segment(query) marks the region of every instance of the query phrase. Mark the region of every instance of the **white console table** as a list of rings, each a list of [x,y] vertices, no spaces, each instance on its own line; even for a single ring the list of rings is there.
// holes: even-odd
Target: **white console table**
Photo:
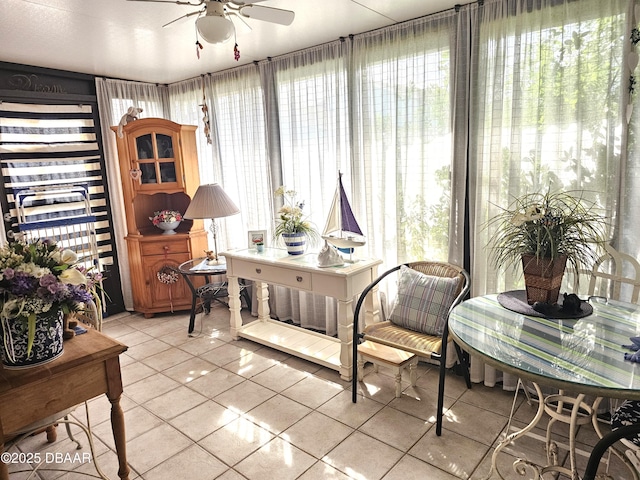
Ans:
[[[357,260],[342,266],[321,268],[317,266],[317,253],[312,253],[296,256],[288,255],[285,249],[267,248],[259,253],[254,249],[228,251],[221,254],[226,257],[230,316],[230,332],[234,339],[241,337],[257,342],[338,371],[344,380],[351,381],[352,357],[353,300],[356,296],[377,277],[377,269],[382,260]],[[338,339],[271,319],[268,301],[268,284],[275,284],[335,298],[338,304]],[[258,319],[242,326],[238,278],[255,281]],[[365,301],[365,321],[367,325],[376,320],[381,310],[377,291],[372,291]]]

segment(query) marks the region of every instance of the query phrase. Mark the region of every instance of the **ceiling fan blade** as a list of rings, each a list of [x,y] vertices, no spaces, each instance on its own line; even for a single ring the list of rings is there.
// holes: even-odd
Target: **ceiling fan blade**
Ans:
[[[250,25],[242,18],[242,16],[237,13],[231,10],[228,14],[228,19],[233,19],[231,17],[237,18],[241,22],[243,30],[248,33],[252,31],[252,29]]]
[[[204,12],[204,8],[203,10],[200,10],[188,13],[177,18],[167,23],[162,26],[163,28],[171,25],[181,20],[197,14],[200,14]]]
[[[160,3],[169,3],[181,5],[199,6],[203,4],[205,0],[202,0],[197,3],[193,3],[188,1],[174,0],[126,0],[129,1],[141,2]]]
[[[250,4],[240,8],[240,14],[245,17],[283,25],[290,25],[295,17],[295,13],[292,11]]]
[[[235,6],[236,7],[242,7],[251,4],[257,3],[266,0],[254,0],[250,1],[236,0],[227,0],[227,1],[223,3],[229,3]]]

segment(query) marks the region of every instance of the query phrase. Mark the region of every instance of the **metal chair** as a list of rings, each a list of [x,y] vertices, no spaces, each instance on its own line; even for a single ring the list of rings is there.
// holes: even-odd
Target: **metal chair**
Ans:
[[[100,254],[97,240],[96,217],[91,210],[89,188],[88,184],[69,184],[52,187],[34,187],[16,190],[16,214],[19,232],[15,236],[31,241],[42,238],[54,240],[61,247],[73,250],[78,257],[78,262],[88,270],[100,271]],[[10,432],[14,439],[11,444],[15,444],[25,437],[44,430],[47,434],[47,441],[51,443],[56,441],[57,436],[55,425],[64,422],[69,439],[76,443],[78,449],[82,448],[79,441],[75,439],[70,429],[70,423],[79,426],[87,435],[94,464],[101,478],[108,478],[95,463],[95,457],[88,408],[85,401],[87,421],[86,425],[71,419],[69,415],[77,406],[58,413],[43,421],[25,427],[18,432]],[[96,298],[100,306],[93,301],[85,304],[85,310],[76,313],[76,318],[83,323],[101,331],[102,325],[104,303],[104,292],[100,291],[101,298]]]
[[[359,298],[355,309],[353,327],[353,346],[352,397],[353,404],[357,402],[358,376],[357,366],[358,344],[362,341],[375,342],[412,353],[435,361],[439,366],[439,379],[436,424],[436,435],[441,436],[444,402],[444,388],[446,368],[447,348],[452,341],[449,337],[448,318],[451,311],[468,293],[470,288],[470,277],[464,269],[458,266],[442,262],[421,261],[398,265],[385,272],[365,288]],[[402,267],[421,274],[439,279],[457,279],[457,283],[451,292],[450,301],[440,310],[445,312],[439,320],[443,333],[426,333],[404,327],[390,320],[376,322],[370,325],[364,325],[360,333],[360,313],[365,297],[369,294],[375,294],[379,283],[395,272],[401,271]],[[396,300],[401,295],[418,294],[410,300],[411,308],[418,306],[415,310],[429,311],[434,304],[430,301],[435,290],[426,290],[418,293],[414,285],[403,291],[401,282]],[[468,356],[454,343],[460,361],[462,365],[467,387],[471,388],[468,360]],[[442,308],[442,304],[436,308]]]

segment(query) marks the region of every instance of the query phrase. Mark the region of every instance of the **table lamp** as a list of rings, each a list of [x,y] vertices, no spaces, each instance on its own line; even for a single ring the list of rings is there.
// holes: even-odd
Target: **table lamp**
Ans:
[[[239,209],[218,183],[199,186],[184,215],[185,219],[211,219],[211,225],[210,229],[213,235],[214,245],[214,258],[208,263],[213,264],[219,264],[217,245],[217,227],[215,219],[232,215],[239,213]]]

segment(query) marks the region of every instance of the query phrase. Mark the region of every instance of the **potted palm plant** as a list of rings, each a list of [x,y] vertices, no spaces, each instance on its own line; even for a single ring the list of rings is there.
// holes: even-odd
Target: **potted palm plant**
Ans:
[[[583,198],[583,192],[549,192],[543,193],[530,193],[517,198],[506,208],[489,222],[491,234],[491,257],[494,265],[499,268],[511,265],[514,269],[520,262],[523,269],[528,303],[543,302],[553,304],[557,303],[562,278],[567,264],[576,272],[592,264],[596,257],[599,246],[604,242],[605,218],[596,212],[595,205]]]

